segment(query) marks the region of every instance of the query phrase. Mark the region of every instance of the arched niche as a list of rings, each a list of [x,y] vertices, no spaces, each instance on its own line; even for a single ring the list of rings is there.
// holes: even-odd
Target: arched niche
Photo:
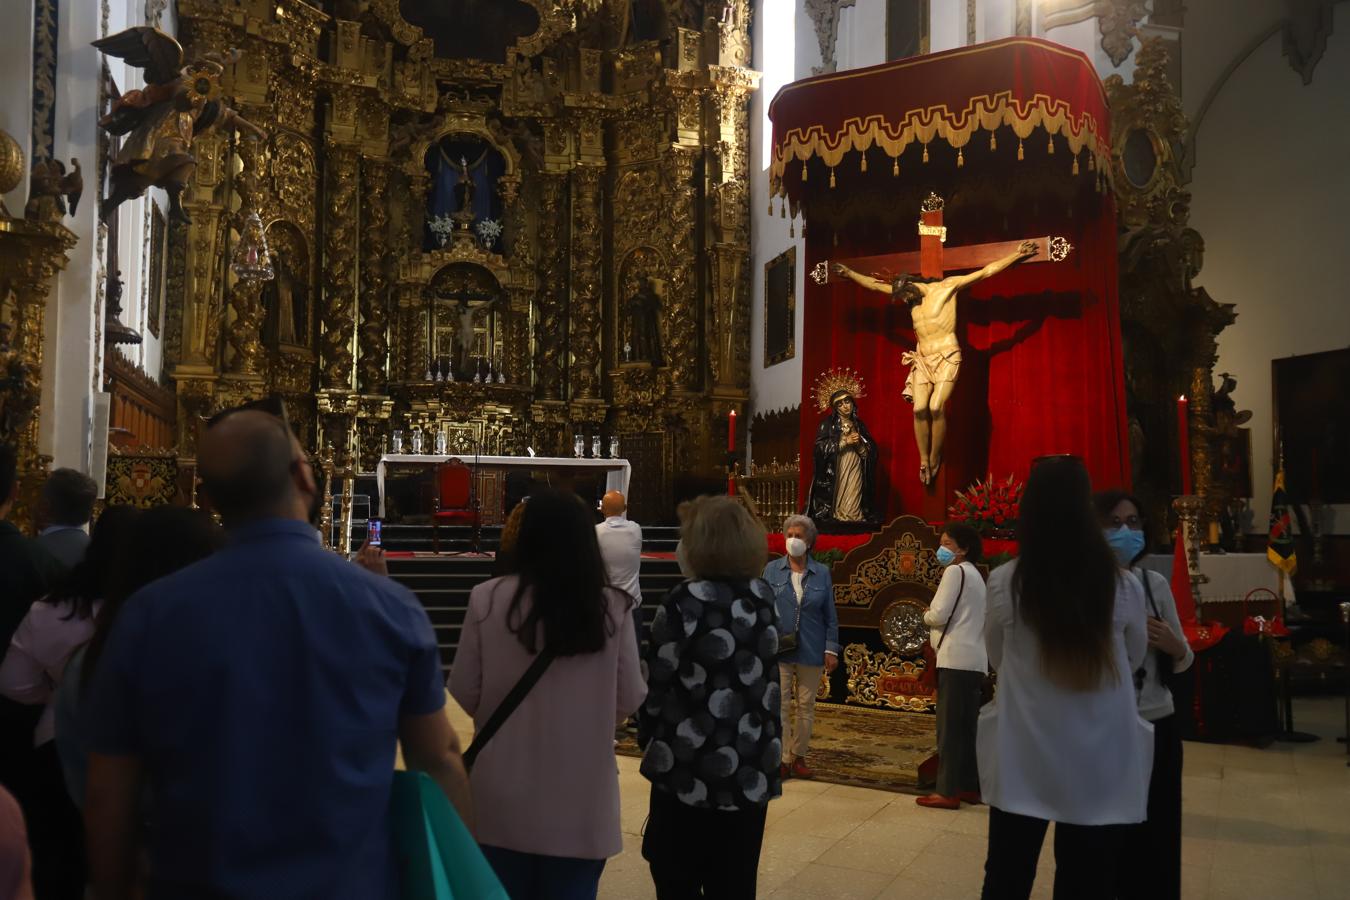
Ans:
[[[433,380],[480,381],[495,380],[505,367],[505,328],[507,292],[492,270],[479,264],[468,262],[451,262],[436,271],[426,289],[426,314],[427,344],[429,355],[428,369]]]
[[[516,160],[505,154],[495,141],[480,132],[446,130],[421,148],[421,164],[427,182],[423,251],[433,251],[444,247],[453,240],[471,239],[488,252],[501,254],[507,191],[503,191],[503,181],[513,181]]]
[[[313,272],[309,247],[301,230],[289,221],[277,220],[268,225],[265,234],[274,274],[273,279],[264,283],[261,297],[264,308],[262,339],[266,346],[311,348],[314,310]]]
[[[662,324],[667,300],[668,269],[665,259],[659,251],[649,246],[639,246],[628,252],[618,267],[616,314],[613,319],[617,324],[616,346],[620,365],[665,366],[665,344]]]

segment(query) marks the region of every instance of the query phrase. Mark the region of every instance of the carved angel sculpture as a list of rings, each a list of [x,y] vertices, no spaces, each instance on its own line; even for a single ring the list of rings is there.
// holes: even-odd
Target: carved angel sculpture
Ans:
[[[145,71],[146,88],[129,91],[115,100],[112,110],[98,122],[111,135],[128,135],[111,169],[110,192],[100,209],[101,218],[106,220],[123,201],[135,198],[153,186],[163,187],[169,195],[171,216],[181,222],[191,221],[182,206],[181,193],[190,181],[197,162],[191,152],[194,137],[211,128],[232,125],[265,137],[265,133],[220,101],[220,80],[226,66],[238,59],[239,51],[231,50],[227,56],[212,52],[185,66],[183,49],[175,39],[154,27],[138,26],[93,42],[94,47]]]

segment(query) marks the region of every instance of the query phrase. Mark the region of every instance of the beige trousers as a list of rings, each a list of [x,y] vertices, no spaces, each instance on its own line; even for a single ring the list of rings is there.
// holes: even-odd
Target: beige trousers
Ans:
[[[794,759],[807,757],[814,718],[814,705],[824,667],[785,663],[780,663],[782,742],[782,760],[789,765]]]

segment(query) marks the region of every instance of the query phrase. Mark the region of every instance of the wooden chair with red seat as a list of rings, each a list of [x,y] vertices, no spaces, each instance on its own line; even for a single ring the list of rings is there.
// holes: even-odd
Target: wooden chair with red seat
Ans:
[[[473,546],[477,549],[480,524],[480,508],[472,487],[472,470],[457,458],[451,458],[437,468],[437,495],[432,517],[433,533],[433,552],[439,553],[438,529],[442,525],[471,525],[473,529]]]

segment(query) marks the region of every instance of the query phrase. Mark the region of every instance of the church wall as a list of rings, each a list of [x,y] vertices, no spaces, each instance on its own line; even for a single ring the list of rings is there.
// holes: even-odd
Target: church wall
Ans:
[[[5,85],[4,102],[0,104],[0,129],[12,136],[21,144],[26,161],[31,154],[31,142],[26,139],[30,132],[32,109],[33,44],[33,3],[17,3],[18,9],[6,9],[6,27],[0,30],[0,84]],[[26,165],[23,178],[17,187],[2,198],[7,208],[16,215],[21,213],[27,194],[28,173]]]
[[[1344,173],[1350,140],[1350,60],[1350,11],[1343,5],[1335,8],[1337,31],[1332,33],[1309,86],[1305,86],[1282,54],[1280,34],[1271,34],[1226,80],[1199,126],[1193,175],[1191,223],[1205,239],[1205,265],[1197,281],[1218,301],[1237,303],[1238,320],[1220,335],[1217,371],[1230,371],[1239,381],[1235,396],[1239,409],[1251,409],[1253,498],[1249,531],[1266,530],[1274,463],[1272,359],[1342,348],[1350,343],[1350,307],[1344,300],[1350,278],[1350,229],[1344,211],[1350,207],[1350,178]],[[1228,5],[1220,0],[1189,0],[1186,13],[1183,81],[1187,111],[1194,117],[1200,100],[1231,58],[1268,28],[1282,4],[1266,2],[1267,16],[1253,14],[1244,22],[1228,14]],[[1350,507],[1339,507],[1336,532],[1350,533]],[[1211,30],[1223,52],[1210,47]]]

